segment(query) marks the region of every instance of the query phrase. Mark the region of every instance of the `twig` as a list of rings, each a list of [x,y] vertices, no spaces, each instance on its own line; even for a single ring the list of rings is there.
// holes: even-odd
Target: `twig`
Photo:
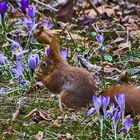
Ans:
[[[90,0],[88,0],[89,3],[92,7],[98,16],[99,14],[100,16],[100,13],[93,2]]]
[[[72,41],[74,46],[76,46],[75,42],[72,36],[68,30],[68,33]]]
[[[58,10],[48,5],[41,2],[37,0],[32,0],[35,2],[46,7],[47,7],[48,10],[52,10],[56,12],[57,10],[58,12]]]
[[[14,123],[16,119],[20,113],[20,110],[18,108],[15,112],[15,113],[12,114],[12,120]]]
[[[12,121],[15,122],[20,113],[21,108],[25,105],[25,101],[23,101],[27,98],[26,97],[23,97],[19,98],[19,99],[16,105],[17,105],[17,107],[16,111],[12,114]]]

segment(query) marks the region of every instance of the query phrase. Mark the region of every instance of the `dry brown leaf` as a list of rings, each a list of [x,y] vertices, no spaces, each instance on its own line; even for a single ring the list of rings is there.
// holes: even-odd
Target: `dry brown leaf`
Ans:
[[[29,114],[24,117],[29,117],[33,114],[39,109],[36,108],[34,109],[29,113],[27,113]]]
[[[49,116],[49,120],[48,117],[48,113],[41,111],[39,111],[40,118],[41,116],[44,120],[49,121],[51,120]]]
[[[11,17],[9,18],[22,18],[26,16],[21,12],[22,11],[16,10],[12,12],[11,12],[9,16]]]
[[[109,16],[107,17],[110,17],[115,15],[114,9],[111,7],[106,7],[104,8],[101,6],[97,8],[100,13],[101,14],[105,13]],[[92,18],[93,18],[97,16],[97,14],[94,9],[90,9],[90,10],[85,11],[90,13],[87,15]]]
[[[119,56],[123,54],[127,53],[127,52],[130,48],[131,47],[129,43],[121,43],[118,47],[120,48],[114,51],[113,52],[113,56],[117,56],[115,55]]]
[[[117,68],[112,67],[108,66],[105,66],[103,69],[104,73],[113,73],[111,72],[117,71],[119,73],[123,72]]]
[[[38,140],[42,140],[43,138],[43,132],[39,131],[37,135],[34,137]]]
[[[128,73],[126,71],[122,71],[122,73],[120,75],[120,80],[126,82],[128,81]]]
[[[59,140],[72,140],[73,139],[71,134],[69,133],[65,133],[67,134],[61,134],[58,139]]]
[[[58,9],[57,16],[57,18],[61,21],[66,22],[70,21],[73,16],[74,12],[74,8],[73,8],[75,5],[77,1],[78,0],[68,0],[64,5],[60,5]]]
[[[33,110],[27,115],[24,117],[30,117],[31,118],[36,122],[40,122],[45,120],[45,121],[49,122],[54,121],[52,119],[48,114],[48,112],[42,110],[36,109]]]

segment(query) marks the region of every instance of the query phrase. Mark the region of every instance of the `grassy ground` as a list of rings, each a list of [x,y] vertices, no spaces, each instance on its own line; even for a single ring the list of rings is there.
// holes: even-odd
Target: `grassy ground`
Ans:
[[[32,53],[38,53],[41,59],[44,49],[44,44],[38,43],[33,35],[31,35],[27,46],[26,44],[27,36],[20,37],[19,41],[23,45],[25,49],[29,49],[28,53],[23,55],[23,63],[26,70],[24,73],[28,83],[28,87],[23,87],[19,84],[20,80],[14,77],[10,70],[15,64],[15,58],[11,61],[10,59],[12,54],[11,49],[11,45],[6,38],[12,30],[22,30],[21,26],[15,24],[14,20],[10,18],[9,13],[8,14],[5,21],[6,29],[3,28],[2,23],[0,26],[0,50],[3,50],[4,55],[8,57],[8,64],[0,66],[0,94],[5,94],[0,96],[0,139],[4,140],[16,140],[20,139],[27,140],[41,139],[48,140],[53,140],[57,139],[64,140],[87,140],[100,139],[105,140],[114,139],[114,131],[110,120],[105,119],[103,129],[101,128],[100,121],[103,116],[94,115],[91,117],[87,117],[86,114],[91,105],[78,111],[71,109],[67,109],[63,112],[59,111],[58,98],[44,88],[43,89],[33,88],[29,92],[29,90],[35,83],[27,64],[28,55]],[[100,74],[100,84],[96,91],[98,93],[107,87],[120,83],[126,82],[131,84],[140,85],[140,37],[139,30],[133,30],[135,34],[128,36],[128,31],[125,25],[121,25],[117,19],[117,17],[104,19],[96,19],[96,23],[101,29],[99,32],[104,34],[104,44],[108,44],[105,52],[100,52],[100,47],[96,39],[97,34],[94,24],[90,24],[85,27],[77,25],[76,18],[80,15],[76,14],[75,20],[69,23],[69,28],[63,32],[53,14],[49,14],[54,24],[53,30],[61,30],[62,46],[64,48],[70,48],[71,52],[71,55],[68,61],[71,65],[77,66],[81,66],[76,57],[77,54],[88,55],[88,61],[92,64],[96,64],[102,67],[102,71]],[[117,132],[117,139],[140,139],[140,131],[135,118],[133,124],[128,134],[126,133],[121,133]],[[12,120],[14,112],[18,114],[17,118],[13,122]],[[124,39],[120,42],[114,43],[115,39]],[[125,70],[128,74],[128,76],[122,74]],[[120,77],[120,75],[125,77],[123,81]],[[16,112],[20,107],[19,114]],[[40,14],[38,13],[37,17],[39,18]],[[118,124],[120,128],[122,124]],[[112,7],[115,7],[113,3]],[[12,36],[9,37],[13,39]]]

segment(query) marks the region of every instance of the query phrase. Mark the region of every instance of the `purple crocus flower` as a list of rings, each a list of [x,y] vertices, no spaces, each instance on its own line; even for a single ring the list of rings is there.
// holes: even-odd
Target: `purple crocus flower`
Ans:
[[[47,56],[51,53],[51,49],[50,48],[46,48],[45,53],[46,57]]]
[[[92,98],[95,109],[99,115],[100,112],[100,108],[102,104],[102,96],[96,97],[98,96],[93,96],[93,98]]]
[[[36,28],[37,24],[35,24],[35,22],[30,18],[24,18],[24,21],[22,23],[26,28],[28,32],[28,33],[32,31]]]
[[[4,16],[8,8],[7,2],[6,1],[2,1],[1,3],[0,1],[0,12],[2,20],[4,19]]]
[[[69,55],[69,54],[68,50],[61,50],[61,54],[65,60],[66,59],[67,59]],[[45,55],[47,56],[51,53],[51,49],[49,48],[48,47],[45,51]]]
[[[120,119],[121,113],[119,110],[116,110],[113,117],[112,116],[113,126],[116,132],[116,130],[117,126]]]
[[[24,14],[26,14],[26,8],[30,7],[29,6],[29,0],[21,0],[21,9]]]
[[[39,62],[39,58],[38,54],[30,54],[28,58],[28,65],[30,69],[30,70],[34,71],[37,66]]]
[[[138,127],[140,128],[140,120],[138,123]]]
[[[20,82],[22,86],[26,86],[27,84],[27,80],[26,79],[22,79]]]
[[[68,52],[68,50],[61,50],[61,54],[65,60],[66,59],[67,59],[69,55]]]
[[[118,96],[115,95],[114,98],[115,96],[115,100],[118,104],[120,108],[122,115],[122,122],[124,118],[125,108],[125,95],[123,94],[118,94]]]
[[[1,50],[0,53],[0,65],[5,65],[3,64],[7,63],[7,57],[4,56]]]
[[[92,107],[88,110],[87,115],[88,116],[89,116],[96,111],[94,107]]]
[[[110,97],[106,96],[108,97],[104,97],[103,95],[102,102],[102,106],[103,112],[105,117],[106,113],[106,110],[108,106],[110,101]]]
[[[47,29],[51,29],[53,26],[53,24],[47,21],[44,22],[44,27]]]
[[[35,6],[31,6],[27,8],[26,11],[27,14],[33,21],[36,13],[36,7]]]
[[[132,124],[132,118],[129,118],[124,121],[124,126],[127,132],[129,131]]]
[[[16,79],[17,78],[23,77],[24,66],[23,68],[21,61],[17,61],[16,64],[16,68],[12,68],[11,70],[15,75]]]
[[[97,35],[96,38],[97,41],[101,44],[103,44],[104,40],[104,35],[102,33],[101,35]]]
[[[11,48],[12,52],[12,56],[11,60],[15,55],[17,60],[23,59],[22,58],[22,56],[23,54],[28,52],[27,48],[26,50],[23,50],[22,46],[20,45],[16,42],[15,42],[13,43],[12,44]]]

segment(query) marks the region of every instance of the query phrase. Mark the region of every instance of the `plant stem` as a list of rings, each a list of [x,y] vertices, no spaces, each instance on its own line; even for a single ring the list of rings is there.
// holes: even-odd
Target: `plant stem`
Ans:
[[[117,139],[116,134],[116,127],[115,130],[115,140]]]
[[[2,18],[1,22],[2,20],[2,25],[4,32],[6,29],[5,22],[3,18]]]
[[[101,140],[102,140],[103,136],[103,118],[100,118],[100,134]]]

